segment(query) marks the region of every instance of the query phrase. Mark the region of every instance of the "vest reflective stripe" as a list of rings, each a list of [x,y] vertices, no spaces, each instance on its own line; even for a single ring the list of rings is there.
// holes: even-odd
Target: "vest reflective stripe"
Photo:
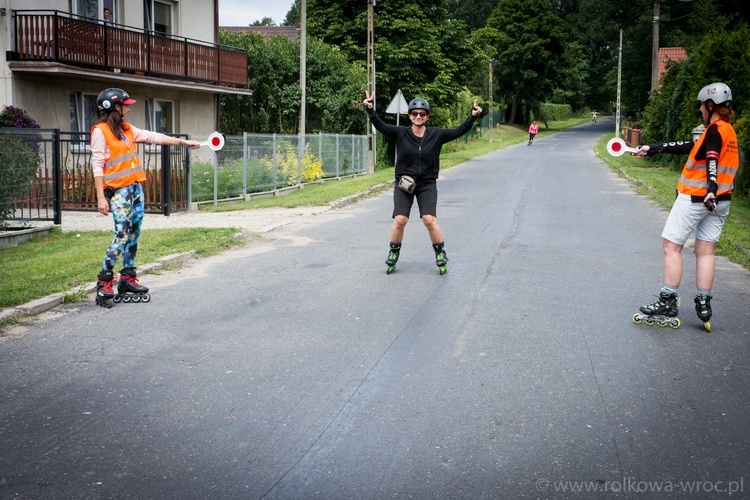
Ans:
[[[717,196],[733,193],[734,179],[739,167],[739,158],[737,138],[733,128],[728,122],[720,120],[711,124],[716,126],[722,138],[722,149],[719,154],[717,169]],[[696,160],[695,158],[705,139],[710,125],[696,142],[683,169],[676,189],[681,193],[693,196],[705,196],[707,192],[707,160]]]
[[[104,170],[104,186],[116,189],[146,180],[146,174],[137,153],[137,148],[131,128],[125,123],[123,127],[123,132],[127,140],[117,139],[108,125],[101,123],[94,126],[102,131],[110,151],[110,156],[105,159]]]

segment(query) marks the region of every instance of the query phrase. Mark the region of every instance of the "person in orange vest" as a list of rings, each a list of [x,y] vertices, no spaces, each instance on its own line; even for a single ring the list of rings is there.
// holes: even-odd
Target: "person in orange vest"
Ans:
[[[695,238],[696,280],[695,310],[706,330],[710,331],[712,288],[715,275],[715,248],[721,234],[724,222],[729,212],[735,177],[739,167],[739,153],[737,137],[732,125],[734,115],[731,90],[726,84],[718,82],[706,86],[699,91],[697,98],[706,129],[696,141],[674,142],[639,146],[639,153],[650,156],[658,153],[689,154],[677,186],[677,195],[662,234],[664,257],[664,285],[656,302],[639,308],[652,325],[654,317],[666,318],[673,327],[679,327],[677,316],[679,301],[678,289],[683,273],[681,250],[691,235]]]
[[[536,120],[534,120],[531,124],[528,131],[529,135],[529,138],[527,146],[531,146],[533,142],[534,138],[538,133],[538,125]]]
[[[150,301],[147,287],[139,284],[136,274],[135,261],[144,210],[144,196],[141,184],[146,180],[146,175],[137,150],[137,143],[142,142],[157,144],[188,147],[194,149],[200,147],[200,142],[193,140],[188,140],[140,129],[125,121],[130,111],[130,106],[136,102],[123,89],[109,88],[98,94],[97,103],[100,115],[100,121],[92,127],[90,144],[91,162],[96,190],[98,211],[104,215],[113,214],[115,236],[105,253],[101,272],[97,276],[96,304],[110,308],[113,300],[131,301],[131,293],[134,301]],[[121,254],[123,258],[117,296],[114,291],[114,267]]]

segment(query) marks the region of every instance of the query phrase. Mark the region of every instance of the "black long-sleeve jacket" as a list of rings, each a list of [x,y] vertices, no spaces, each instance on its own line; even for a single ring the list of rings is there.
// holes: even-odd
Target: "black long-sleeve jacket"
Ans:
[[[412,176],[419,185],[420,181],[437,179],[439,172],[439,158],[442,145],[462,136],[470,130],[476,118],[470,114],[466,121],[458,127],[450,129],[445,129],[437,127],[426,127],[424,136],[420,138],[413,134],[411,125],[403,126],[390,125],[383,122],[373,109],[365,108],[374,127],[385,136],[396,143],[397,151],[397,160],[394,174],[397,179],[404,175]]]

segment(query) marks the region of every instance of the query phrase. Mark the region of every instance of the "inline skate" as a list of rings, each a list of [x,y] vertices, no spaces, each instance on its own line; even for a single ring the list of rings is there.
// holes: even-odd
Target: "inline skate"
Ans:
[[[696,312],[700,320],[704,323],[704,327],[707,333],[711,331],[711,326],[710,319],[712,315],[712,311],[710,302],[712,298],[712,295],[697,294],[694,299]]]
[[[387,274],[391,274],[395,269],[399,256],[401,247],[401,243],[396,243],[390,242],[390,249],[388,257],[385,262],[387,265]]]
[[[681,320],[677,317],[680,298],[678,294],[673,292],[663,291],[659,294],[659,298],[656,302],[640,307],[640,313],[635,313],[632,318],[632,321],[637,324],[645,323],[647,325],[652,326],[657,323],[661,327],[669,326],[674,329],[680,328]]]
[[[440,275],[444,275],[447,271],[447,266],[448,258],[445,251],[444,247],[444,243],[438,243],[432,245],[435,252],[436,260],[436,264],[439,269]]]
[[[110,270],[102,270],[97,277],[96,293],[95,302],[97,305],[108,308],[112,308],[113,299],[115,296],[114,288],[115,280],[113,272]]]
[[[118,283],[117,292],[113,299],[114,303],[125,302],[125,303],[132,302],[149,302],[151,297],[148,293],[149,289],[144,286],[139,284],[135,268],[123,268],[120,273],[120,279]]]

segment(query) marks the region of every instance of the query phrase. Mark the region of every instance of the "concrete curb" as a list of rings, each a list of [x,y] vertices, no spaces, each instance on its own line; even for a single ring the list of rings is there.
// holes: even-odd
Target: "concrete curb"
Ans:
[[[95,292],[96,288],[96,282],[92,282],[85,285],[76,287],[66,292],[60,292],[52,294],[46,296],[15,307],[0,310],[0,324],[17,321],[31,316],[35,316],[50,310],[59,305],[68,302],[67,297],[76,297],[85,292],[87,295]],[[145,275],[151,272],[157,272],[168,266],[180,265],[187,260],[194,258],[196,251],[189,251],[178,254],[174,254],[160,258],[155,262],[138,267],[138,275]]]

